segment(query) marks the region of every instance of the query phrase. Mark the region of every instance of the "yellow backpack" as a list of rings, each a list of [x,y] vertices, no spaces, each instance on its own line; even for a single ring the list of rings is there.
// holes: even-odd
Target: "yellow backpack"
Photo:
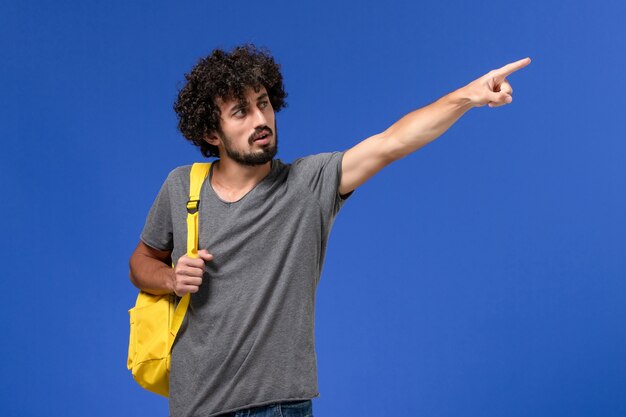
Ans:
[[[175,307],[176,298],[175,294],[153,295],[140,290],[134,308],[129,310],[130,318],[130,333],[128,359],[127,366],[136,381],[147,390],[166,397],[169,397],[169,375],[171,351],[176,336],[184,318],[189,304],[190,294],[184,295]],[[189,201],[187,203],[187,256],[197,259],[198,243],[198,214],[200,189],[209,171],[210,163],[194,163],[191,170],[190,179]]]

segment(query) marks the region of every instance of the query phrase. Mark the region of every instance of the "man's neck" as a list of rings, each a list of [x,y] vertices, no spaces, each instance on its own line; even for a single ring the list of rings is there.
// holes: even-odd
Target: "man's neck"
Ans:
[[[240,164],[228,158],[220,158],[215,164],[212,174],[212,184],[221,190],[236,194],[243,192],[247,192],[256,186],[260,182],[270,173],[272,161],[270,161],[262,165],[254,166],[248,166]]]

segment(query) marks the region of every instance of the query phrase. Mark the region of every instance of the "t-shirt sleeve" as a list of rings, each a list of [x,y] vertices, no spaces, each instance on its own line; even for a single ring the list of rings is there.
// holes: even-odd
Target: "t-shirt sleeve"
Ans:
[[[173,173],[170,173],[161,188],[149,212],[142,232],[140,238],[145,244],[156,249],[165,251],[173,249],[173,226],[169,187]]]
[[[296,160],[293,165],[311,193],[316,196],[325,214],[330,217],[334,217],[338,212],[348,198],[354,191],[342,196],[339,192],[339,186],[341,181],[343,152],[328,152],[309,156]]]

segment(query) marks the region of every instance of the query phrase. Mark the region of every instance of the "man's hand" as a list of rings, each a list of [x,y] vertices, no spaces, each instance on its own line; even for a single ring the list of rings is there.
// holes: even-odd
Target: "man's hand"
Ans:
[[[202,282],[202,278],[205,270],[205,263],[213,259],[213,255],[204,249],[198,251],[198,258],[192,258],[186,255],[181,256],[178,261],[172,275],[172,283],[171,281],[172,290],[177,296],[181,297],[188,293],[197,293]]]
[[[526,58],[506,65],[498,69],[493,70],[462,88],[463,96],[469,100],[473,107],[480,107],[487,105],[490,107],[498,107],[512,102],[512,96],[513,90],[506,77],[518,70],[525,67],[531,62],[530,58]]]

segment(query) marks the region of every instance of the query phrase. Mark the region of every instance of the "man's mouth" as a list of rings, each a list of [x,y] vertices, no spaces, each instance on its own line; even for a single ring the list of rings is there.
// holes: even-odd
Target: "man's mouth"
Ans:
[[[262,144],[268,143],[271,135],[271,132],[268,130],[264,130],[259,133],[253,136],[253,142],[256,142]]]

